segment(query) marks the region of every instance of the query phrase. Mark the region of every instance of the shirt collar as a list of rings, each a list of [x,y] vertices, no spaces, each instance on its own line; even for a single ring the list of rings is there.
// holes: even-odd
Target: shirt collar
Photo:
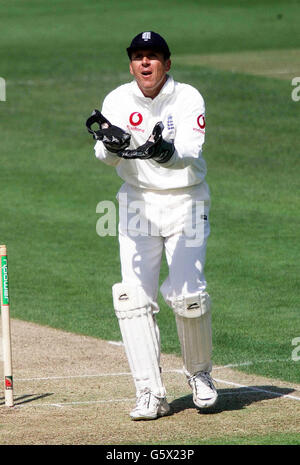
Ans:
[[[135,97],[142,100],[146,101],[150,101],[154,100],[159,97],[170,95],[173,92],[174,88],[174,80],[172,76],[171,75],[167,75],[167,79],[164,85],[155,99],[151,99],[150,97],[145,97],[142,92],[138,86],[136,81],[135,80],[131,82],[132,88],[132,92],[134,96]]]

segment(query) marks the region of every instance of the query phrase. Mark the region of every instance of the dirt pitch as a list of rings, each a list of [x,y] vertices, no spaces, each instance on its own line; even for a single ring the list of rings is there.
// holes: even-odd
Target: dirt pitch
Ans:
[[[218,439],[235,436],[260,435],[279,432],[292,433],[300,432],[299,420],[300,414],[300,386],[250,375],[224,367],[214,367],[213,374],[219,393],[218,405],[204,413],[197,411],[193,405],[190,390],[181,371],[181,360],[175,356],[163,355],[162,360],[165,382],[173,415],[149,422],[132,422],[127,414],[134,403],[134,391],[125,356],[123,346],[92,338],[73,334],[17,320],[12,320],[15,408],[7,408],[4,404],[3,392],[0,393],[0,444],[11,445],[24,445],[157,444],[162,443],[185,444],[189,441]]]

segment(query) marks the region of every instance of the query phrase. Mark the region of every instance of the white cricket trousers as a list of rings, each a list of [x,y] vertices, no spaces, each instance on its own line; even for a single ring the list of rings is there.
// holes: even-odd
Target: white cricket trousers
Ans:
[[[160,290],[167,304],[172,308],[172,301],[181,295],[187,296],[206,290],[206,283],[204,272],[207,239],[210,231],[209,220],[210,194],[207,184],[203,182],[191,187],[161,191],[137,188],[127,183],[123,184],[117,196],[119,203],[119,237],[122,283],[141,285],[151,301],[154,314],[159,310],[157,303],[160,270],[163,253],[165,253],[168,266],[168,275],[161,286]]]

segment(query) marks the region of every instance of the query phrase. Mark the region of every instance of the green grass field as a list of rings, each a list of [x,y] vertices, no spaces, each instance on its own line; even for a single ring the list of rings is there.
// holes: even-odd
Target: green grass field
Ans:
[[[204,153],[208,168],[208,181],[212,192],[211,233],[208,248],[206,275],[213,304],[214,364],[246,364],[238,367],[245,371],[299,383],[299,361],[292,361],[293,339],[300,336],[299,313],[299,140],[300,103],[291,99],[291,81],[239,71],[201,63],[202,55],[251,52],[300,50],[299,1],[214,1],[191,0],[137,1],[55,0],[50,3],[33,0],[3,0],[0,5],[0,76],[6,80],[6,102],[0,101],[0,129],[1,147],[0,170],[0,242],[8,245],[12,317],[101,338],[120,340],[120,333],[112,305],[111,286],[120,280],[120,273],[117,237],[100,238],[96,233],[96,205],[102,200],[114,200],[121,182],[113,169],[100,163],[93,155],[93,142],[85,128],[85,121],[93,108],[100,107],[105,94],[118,85],[131,80],[125,50],[133,36],[143,30],[155,30],[165,36],[174,55],[172,73],[175,79],[196,86],[205,98],[207,115],[207,136]],[[160,298],[161,311],[159,316],[163,351],[180,353],[172,312]],[[160,281],[166,277],[167,267],[164,261]],[[184,55],[200,57],[183,61]]]

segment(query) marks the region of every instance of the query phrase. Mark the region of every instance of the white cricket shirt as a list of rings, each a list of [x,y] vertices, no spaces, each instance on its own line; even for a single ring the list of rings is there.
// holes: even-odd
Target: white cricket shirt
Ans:
[[[177,82],[169,75],[165,84],[158,95],[153,99],[144,96],[135,81],[120,86],[108,94],[104,100],[102,108],[102,113],[112,124],[120,127],[131,135],[130,149],[136,148],[145,143],[157,122],[162,121],[164,125],[163,138],[167,140],[174,139],[175,151],[171,159],[166,164],[160,164],[151,159],[143,160],[137,159],[131,160],[123,159],[108,151],[100,140],[95,143],[95,154],[97,158],[109,165],[115,166],[118,174],[123,180],[133,186],[146,189],[160,190],[182,188],[202,183],[206,174],[206,164],[202,156],[202,148],[205,137],[205,105],[201,94],[192,86]]]

